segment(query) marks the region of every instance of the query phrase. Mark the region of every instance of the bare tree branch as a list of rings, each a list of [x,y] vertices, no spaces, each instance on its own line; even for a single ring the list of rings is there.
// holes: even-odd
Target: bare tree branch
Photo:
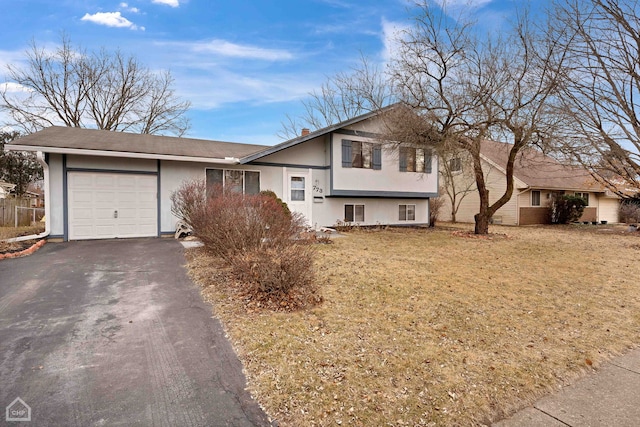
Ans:
[[[154,134],[173,134],[181,136],[189,129],[189,122],[185,115],[191,103],[178,99],[172,86],[173,80],[169,72],[157,74],[142,66],[134,56],[127,57],[119,51],[112,52],[105,49],[95,52],[87,52],[83,49],[75,48],[64,34],[60,46],[52,53],[32,43],[26,54],[26,67],[9,66],[9,79],[23,91],[15,95],[6,90],[0,94],[0,109],[8,112],[15,125],[29,133],[55,124],[72,127],[94,127],[99,129]]]

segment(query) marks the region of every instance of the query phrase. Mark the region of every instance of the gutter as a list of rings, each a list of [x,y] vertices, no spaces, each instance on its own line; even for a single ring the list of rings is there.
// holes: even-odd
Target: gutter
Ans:
[[[44,183],[45,187],[44,189],[45,203],[45,231],[42,233],[34,235],[22,236],[4,240],[5,241],[10,243],[43,238],[47,237],[50,233],[50,223],[51,219],[50,212],[50,191],[49,168],[44,158],[44,152],[38,151],[36,156],[37,160],[43,168]]]
[[[58,154],[65,154],[107,157],[119,157],[145,159],[182,161],[223,164],[229,164],[234,165],[240,163],[240,159],[235,157],[214,158],[212,157],[186,156],[167,154],[141,153],[137,152],[110,151],[106,150],[94,150],[75,148],[47,147],[43,146],[35,146],[15,144],[5,144],[5,150],[14,151],[29,151],[44,152]]]

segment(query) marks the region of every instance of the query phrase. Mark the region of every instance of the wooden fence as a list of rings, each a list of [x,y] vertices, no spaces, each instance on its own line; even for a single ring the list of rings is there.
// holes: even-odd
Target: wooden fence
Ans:
[[[44,215],[44,208],[39,208],[35,209],[30,207],[31,202],[29,198],[5,198],[0,200],[0,226],[13,227],[16,223],[16,210],[18,215],[17,222],[19,226],[29,226],[32,222],[41,220]]]

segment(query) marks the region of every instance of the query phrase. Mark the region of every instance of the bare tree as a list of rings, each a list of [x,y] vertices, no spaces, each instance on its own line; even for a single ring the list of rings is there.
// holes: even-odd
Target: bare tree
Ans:
[[[299,136],[300,129],[305,128],[316,130],[381,108],[392,103],[394,98],[388,79],[383,69],[377,64],[361,54],[360,62],[347,72],[341,72],[331,77],[316,91],[311,92],[308,99],[303,100],[304,112],[300,117],[287,116],[287,121],[282,123],[282,128],[277,135],[284,139],[288,139]]]
[[[446,198],[450,205],[450,220],[454,223],[457,221],[456,216],[460,206],[464,199],[469,195],[477,191],[473,167],[473,163],[466,150],[463,150],[458,147],[452,147],[445,149],[439,147],[436,151],[440,160],[439,164],[440,182],[440,191]]]
[[[426,2],[419,7],[420,12],[415,18],[415,24],[403,34],[399,42],[400,48],[393,65],[395,82],[405,103],[440,135],[441,143],[456,144],[472,158],[475,181],[480,200],[479,212],[475,216],[475,233],[487,234],[490,219],[496,211],[510,200],[514,189],[514,163],[520,150],[532,144],[542,144],[552,137],[556,122],[551,113],[557,88],[555,68],[561,64],[562,52],[541,32],[532,27],[526,13],[520,15],[512,31],[504,36],[491,34],[481,40],[475,36],[475,29],[472,23],[462,19],[452,20]],[[506,169],[506,189],[495,202],[491,204],[481,154],[482,142],[486,137],[511,143]]]
[[[191,104],[187,101],[179,101],[172,87],[173,80],[169,72],[155,73],[141,65],[134,56],[126,56],[120,51],[111,52],[104,49],[97,52],[90,52],[73,46],[68,38],[63,35],[60,46],[52,53],[33,42],[26,54],[26,67],[8,66],[9,80],[23,90],[17,94],[11,94],[6,89],[1,93],[0,108],[8,113],[13,120],[13,125],[23,129],[28,133],[53,125],[60,125],[72,127],[94,127],[107,130],[154,134],[171,134],[182,136],[190,126],[185,114]]]
[[[554,37],[567,48],[568,56],[560,70],[563,83],[562,108],[557,111],[559,115],[564,116],[566,125],[565,141],[570,142],[561,147],[563,151],[589,168],[596,178],[620,195],[625,196],[624,187],[630,187],[640,191],[640,3],[636,0],[558,0],[550,12],[556,23],[553,29]]]

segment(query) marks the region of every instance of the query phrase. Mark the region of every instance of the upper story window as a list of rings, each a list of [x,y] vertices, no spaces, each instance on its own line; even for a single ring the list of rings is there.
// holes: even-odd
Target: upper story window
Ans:
[[[460,157],[456,157],[449,160],[449,168],[450,172],[454,173],[458,172],[462,172],[462,162]]]
[[[381,145],[363,141],[342,140],[342,167],[349,168],[361,168],[379,170],[381,169]]]
[[[531,206],[540,206],[541,204],[541,192],[538,190],[532,190],[531,193]]]
[[[587,192],[576,192],[575,195],[576,197],[580,197],[584,199],[586,203],[587,207],[589,204],[589,193]]]
[[[216,187],[220,187],[227,191],[245,194],[258,194],[260,191],[260,173],[256,171],[233,170],[227,169],[206,169],[206,179],[207,195],[212,196],[216,190]]]
[[[400,147],[399,156],[399,170],[402,172],[415,172],[432,173],[432,157],[431,150],[419,148],[405,147]]]

